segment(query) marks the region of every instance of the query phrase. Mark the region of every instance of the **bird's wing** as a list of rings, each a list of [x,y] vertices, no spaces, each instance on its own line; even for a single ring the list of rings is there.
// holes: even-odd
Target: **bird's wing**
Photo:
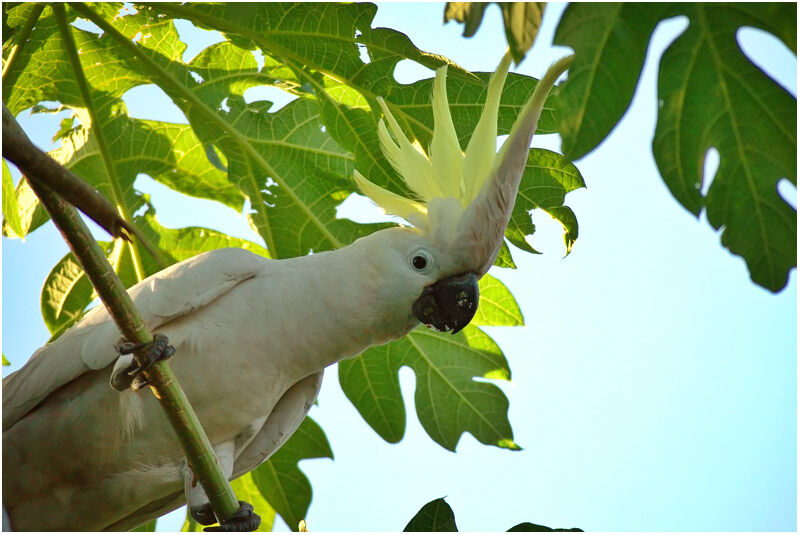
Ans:
[[[263,462],[283,445],[301,424],[309,410],[316,400],[322,383],[323,369],[294,384],[281,398],[273,409],[260,430],[237,457],[234,463],[232,480],[255,468]]]
[[[107,367],[119,357],[114,347],[121,335],[104,306],[96,306],[78,323],[53,342],[37,350],[26,365],[3,380],[2,396],[3,404],[3,431],[9,428],[54,391],[85,373]],[[265,264],[263,258],[243,249],[229,248],[206,252],[164,269],[132,287],[129,292],[146,325],[152,330],[174,319],[206,306],[238,284],[258,274]]]
[[[255,468],[282,446],[300,425],[316,399],[322,382],[323,370],[296,382],[281,398],[261,428],[237,457],[233,466],[232,480]],[[178,507],[186,503],[185,493],[181,491],[146,504],[136,511],[105,528],[106,531],[114,531],[129,530]]]

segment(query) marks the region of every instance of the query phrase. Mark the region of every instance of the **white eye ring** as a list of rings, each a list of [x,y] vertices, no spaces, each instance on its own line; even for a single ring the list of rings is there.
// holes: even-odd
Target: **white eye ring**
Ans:
[[[412,268],[416,271],[420,272],[424,272],[430,269],[433,264],[433,260],[431,255],[426,251],[422,250],[418,250],[413,253],[409,258],[409,263]]]

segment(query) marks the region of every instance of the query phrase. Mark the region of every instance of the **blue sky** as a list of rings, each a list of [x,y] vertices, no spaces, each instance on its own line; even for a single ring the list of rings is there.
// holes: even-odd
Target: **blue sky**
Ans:
[[[522,521],[597,531],[763,531],[796,529],[797,465],[796,270],[785,290],[775,295],[751,283],[744,262],[722,248],[704,213],[697,220],[673,199],[659,177],[649,147],[655,126],[657,65],[663,51],[688,23],[678,19],[659,24],[633,104],[605,144],[576,163],[589,186],[566,196],[580,223],[580,237],[566,259],[558,225],[543,214],[533,213],[538,230],[531,243],[545,254],[534,256],[512,249],[519,270],[492,270],[516,295],[526,320],[526,327],[488,329],[509,359],[514,381],[499,384],[510,400],[509,415],[521,453],[484,446],[464,434],[454,455],[438,446],[423,432],[413,409],[414,373],[404,368],[400,374],[408,415],[406,436],[399,445],[388,445],[367,426],[340,390],[335,369],[328,370],[318,404],[310,413],[327,432],[336,460],[307,460],[300,464],[314,486],[314,498],[306,521],[312,531],[401,530],[417,510],[429,501],[446,495],[462,531],[502,531]],[[48,271],[68,250],[50,224],[27,238],[25,243],[3,239],[3,351],[17,368],[48,336],[38,310],[39,292]],[[405,32],[420,49],[446,55],[470,70],[493,70],[505,48],[499,9],[490,6],[477,36],[464,40],[456,23],[441,26],[443,3],[426,4],[380,4],[374,24]],[[203,225],[260,242],[242,217],[223,207],[181,196],[143,176],[136,187],[151,194],[161,222],[167,226]],[[796,57],[775,39],[750,29],[740,33],[744,48],[766,71],[796,95]],[[550,4],[537,45],[516,71],[537,77],[567,49],[551,47],[552,33],[564,5]],[[139,88],[127,100],[132,117],[180,119],[170,105],[157,104],[158,92]],[[58,120],[24,113],[19,120],[40,147],[48,148]],[[432,75],[414,64],[399,66],[396,77],[404,83]],[[535,136],[534,145],[558,150],[558,136]],[[188,58],[196,53],[206,32],[190,32]],[[353,203],[362,207],[345,213],[363,219],[374,217],[366,203]],[[270,90],[247,95],[286,103]],[[796,207],[794,186],[780,191]],[[176,521],[160,523],[161,529],[176,529]]]

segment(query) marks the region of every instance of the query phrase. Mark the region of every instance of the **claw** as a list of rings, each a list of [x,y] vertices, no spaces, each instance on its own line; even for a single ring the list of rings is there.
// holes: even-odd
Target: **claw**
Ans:
[[[260,524],[260,516],[255,513],[252,505],[243,501],[239,501],[240,506],[238,511],[231,517],[221,522],[219,526],[207,527],[203,531],[212,532],[219,532],[223,531],[227,532],[236,531],[255,531]]]
[[[147,350],[143,357],[144,361],[140,367],[135,359],[131,366],[124,370],[124,374],[132,379],[126,380],[122,377],[112,378],[112,386],[116,389],[122,391],[129,387],[135,391],[141,389],[149,384],[142,374],[142,372],[147,370],[157,361],[166,359],[173,355],[175,351],[174,347],[170,345],[167,337],[163,334],[155,333],[151,342],[143,344],[135,344],[122,338],[114,347],[120,355],[130,354],[147,346]]]
[[[195,521],[204,526],[208,526],[216,523],[217,521],[210,503],[206,503],[201,506],[196,508],[190,506],[189,509],[190,514]]]

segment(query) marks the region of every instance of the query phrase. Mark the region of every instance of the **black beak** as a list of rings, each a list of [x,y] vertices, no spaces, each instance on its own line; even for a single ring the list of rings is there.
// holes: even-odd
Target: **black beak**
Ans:
[[[479,298],[478,280],[475,273],[470,272],[451,276],[436,282],[425,288],[422,293],[414,303],[412,311],[414,316],[422,323],[439,331],[450,331],[455,334],[465,327],[473,317],[477,309]]]

